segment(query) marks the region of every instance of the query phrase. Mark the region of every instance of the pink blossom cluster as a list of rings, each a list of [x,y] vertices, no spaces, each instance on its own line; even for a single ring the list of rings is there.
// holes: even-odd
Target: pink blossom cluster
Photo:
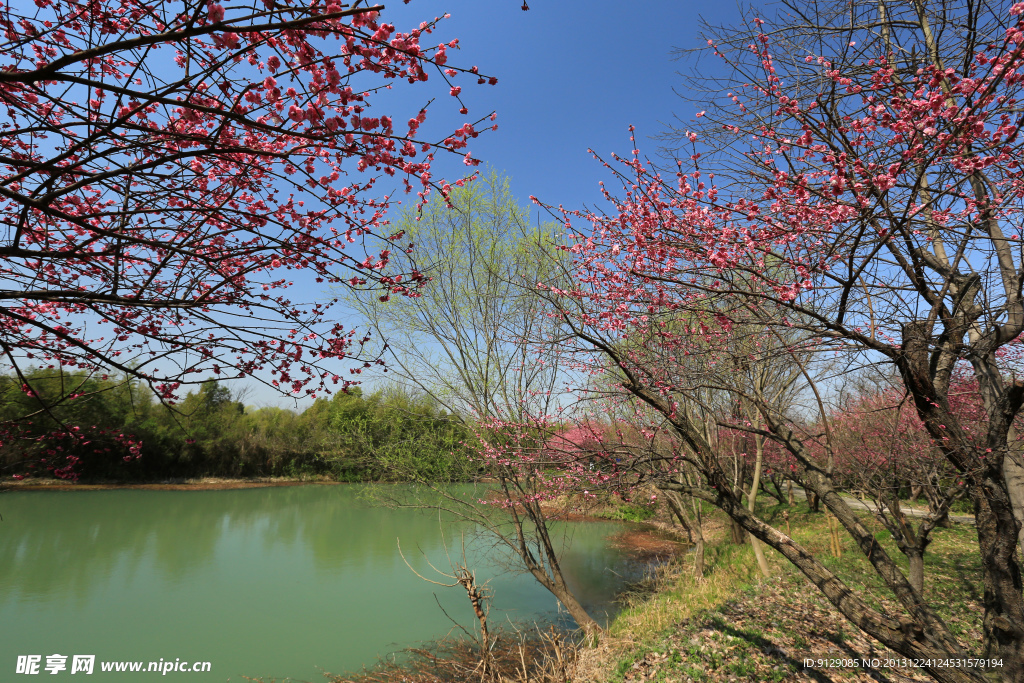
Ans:
[[[0,433],[0,448],[21,451],[25,456],[21,472],[11,475],[14,479],[19,480],[46,472],[58,479],[77,481],[80,476],[80,467],[83,458],[95,455],[120,452],[125,463],[141,458],[142,442],[134,435],[115,430],[102,428],[95,425],[84,429],[78,426],[70,426],[41,434],[30,433],[25,425],[16,424],[5,427]]]
[[[458,43],[426,44],[440,17],[402,32],[371,10],[329,0],[266,0],[198,6],[148,4],[135,0],[39,0],[33,5],[6,3],[0,13],[0,103],[7,121],[0,130],[4,192],[0,207],[5,236],[0,276],[7,284],[0,330],[6,348],[43,367],[113,368],[147,381],[163,399],[172,400],[179,387],[211,372],[232,377],[258,374],[283,392],[310,395],[348,384],[376,359],[360,355],[365,339],[337,322],[333,302],[300,303],[287,293],[299,276],[318,283],[380,288],[382,295],[415,295],[426,279],[421,272],[391,273],[389,253],[412,248],[387,226],[393,198],[374,196],[379,177],[394,176],[422,204],[433,189],[451,187],[430,171],[437,153],[465,154],[485,116],[436,139],[424,136],[425,110],[416,111],[403,128],[397,115],[374,108],[376,90],[422,83],[435,73],[446,82],[461,74],[492,85],[497,80],[448,63],[447,53]],[[392,245],[372,253],[352,251],[373,235]],[[329,361],[354,360],[347,377]],[[459,87],[449,93],[466,109]]]

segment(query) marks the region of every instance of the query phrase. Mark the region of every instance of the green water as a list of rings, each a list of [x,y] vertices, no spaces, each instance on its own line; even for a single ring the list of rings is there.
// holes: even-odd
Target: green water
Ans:
[[[219,491],[118,490],[73,492],[19,492],[0,494],[0,681],[40,679],[15,673],[19,655],[41,655],[38,677],[48,681],[244,681],[243,676],[318,681],[323,671],[341,673],[372,665],[381,656],[444,636],[453,627],[436,602],[468,629],[474,622],[464,592],[426,583],[414,575],[398,555],[397,538],[409,562],[423,575],[434,579],[426,559],[439,568],[448,568],[441,528],[451,552],[461,554],[461,538],[473,529],[420,512],[373,507],[362,501],[355,486],[300,486]],[[638,567],[608,545],[607,538],[623,528],[617,524],[585,522],[558,526],[559,537],[572,538],[560,561],[576,593],[594,616],[609,613],[614,594]],[[466,558],[481,582],[489,580],[494,593],[491,624],[513,620],[562,620],[555,600],[528,575],[511,573],[496,551],[470,535]],[[147,662],[210,661],[210,672],[146,672]],[[142,673],[100,671],[102,662],[144,661]],[[94,674],[72,673],[72,655],[95,655]],[[67,655],[66,669],[53,675],[45,670],[48,655]]]

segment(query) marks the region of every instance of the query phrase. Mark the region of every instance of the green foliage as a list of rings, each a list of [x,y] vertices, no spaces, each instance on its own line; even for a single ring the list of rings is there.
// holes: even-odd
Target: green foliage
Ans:
[[[656,508],[649,506],[630,504],[624,504],[606,512],[602,513],[598,516],[608,519],[630,522],[642,522],[654,517],[656,513]]]
[[[537,348],[529,342],[545,338],[553,329],[542,300],[531,292],[538,282],[556,285],[567,266],[567,256],[555,247],[561,228],[558,224],[530,225],[529,207],[520,205],[511,191],[508,179],[493,171],[464,187],[453,187],[447,202],[437,197],[419,211],[407,210],[396,218],[393,227],[413,249],[391,253],[391,261],[403,272],[421,271],[429,280],[416,285],[416,296],[384,295],[376,290],[346,289],[338,292],[377,334],[377,351],[389,353],[389,368],[404,384],[425,391],[450,411],[471,412],[481,416],[518,416],[525,401],[550,389],[555,373],[551,357],[538,364]]]
[[[358,387],[317,402],[301,413],[278,407],[247,409],[226,386],[210,379],[173,407],[158,402],[146,387],[117,377],[34,369],[23,377],[0,376],[0,422],[8,428],[0,440],[0,474],[42,475],[57,457],[75,456],[75,471],[86,479],[149,480],[211,476],[241,477],[280,476],[303,479],[327,476],[345,481],[365,481],[370,479],[452,481],[468,480],[473,474],[464,444],[470,434],[460,419],[448,414],[427,396],[389,388],[365,397]],[[141,444],[137,459],[128,449],[128,442]],[[75,398],[57,403],[56,398],[67,394]]]
[[[135,382],[83,372],[64,372],[41,368],[29,368],[21,375],[0,376],[0,471],[31,474],[57,469],[73,460],[77,469],[104,474],[132,455],[125,436],[133,433],[136,424],[150,417],[153,405],[152,396]]]
[[[445,481],[462,481],[471,477],[472,473],[465,443],[471,434],[457,417],[447,413],[425,394],[408,392],[396,386],[364,398],[359,391],[335,395],[327,412],[329,429],[337,440],[333,463],[341,472],[359,471],[367,474],[363,478],[381,479]]]

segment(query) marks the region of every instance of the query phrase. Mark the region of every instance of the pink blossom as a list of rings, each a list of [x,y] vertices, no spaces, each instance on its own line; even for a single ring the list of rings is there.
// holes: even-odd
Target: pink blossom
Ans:
[[[225,12],[223,6],[216,4],[208,4],[208,20],[212,23],[216,23],[224,20]]]

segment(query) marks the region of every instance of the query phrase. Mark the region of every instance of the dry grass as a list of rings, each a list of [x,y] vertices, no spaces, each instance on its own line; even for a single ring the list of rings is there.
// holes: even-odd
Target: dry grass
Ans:
[[[582,648],[577,640],[553,629],[545,630],[537,629],[531,633],[523,631],[499,634],[491,651],[492,669],[484,672],[479,645],[465,639],[438,642],[428,649],[418,648],[407,650],[399,660],[382,662],[372,669],[353,675],[330,677],[331,683],[572,683],[575,679],[578,655]]]

